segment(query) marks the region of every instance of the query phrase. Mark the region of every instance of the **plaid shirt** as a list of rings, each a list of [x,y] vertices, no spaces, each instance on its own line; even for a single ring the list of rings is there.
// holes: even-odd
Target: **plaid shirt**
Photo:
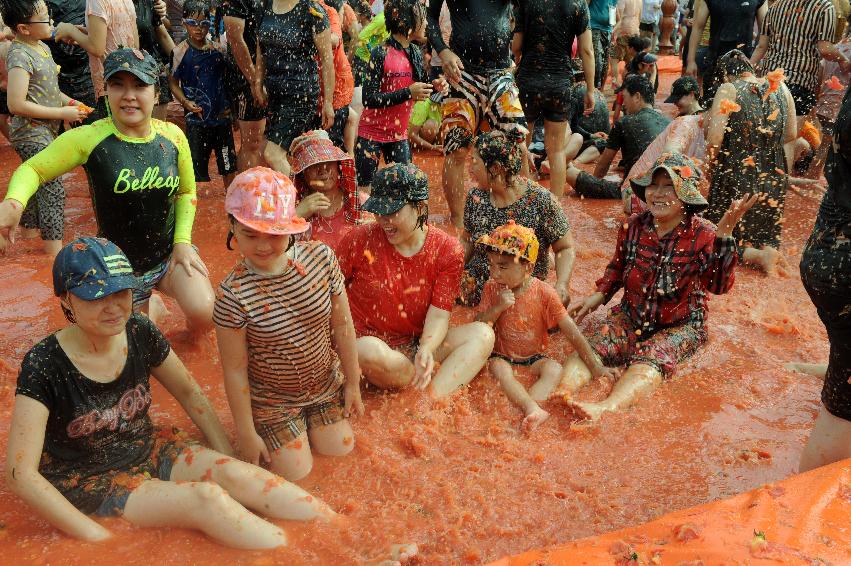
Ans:
[[[598,292],[604,294],[606,304],[620,288],[624,287],[624,295],[619,308],[629,316],[637,329],[649,333],[662,328],[687,323],[702,325],[705,321],[707,306],[706,290],[714,294],[725,294],[733,286],[735,266],[738,260],[734,238],[716,238],[714,225],[702,218],[690,216],[667,235],[659,238],[655,230],[651,213],[644,212],[630,217],[619,231],[616,251],[603,277],[596,282]]]

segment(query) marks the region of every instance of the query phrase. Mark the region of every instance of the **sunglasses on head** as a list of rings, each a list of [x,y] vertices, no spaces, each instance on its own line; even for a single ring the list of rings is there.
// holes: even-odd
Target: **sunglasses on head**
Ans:
[[[214,24],[208,19],[203,20],[199,20],[184,18],[183,21],[185,25],[194,27],[197,26],[205,28],[210,28]]]

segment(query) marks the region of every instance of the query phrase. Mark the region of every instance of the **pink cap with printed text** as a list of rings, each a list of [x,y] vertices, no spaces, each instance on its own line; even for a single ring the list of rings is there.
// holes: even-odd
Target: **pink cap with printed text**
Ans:
[[[233,215],[240,223],[254,230],[270,234],[285,235],[305,232],[311,224],[296,215],[297,192],[291,180],[283,174],[266,167],[254,167],[243,172],[236,176],[228,188],[225,203],[226,212]]]

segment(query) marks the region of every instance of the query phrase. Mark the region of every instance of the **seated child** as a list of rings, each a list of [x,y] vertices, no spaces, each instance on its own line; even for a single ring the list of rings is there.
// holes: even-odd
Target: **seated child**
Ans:
[[[433,95],[427,100],[423,100],[419,101],[414,104],[408,128],[409,142],[414,146],[425,150],[442,151],[442,147],[439,142],[439,132],[442,120],[441,103],[434,100],[435,96]]]
[[[493,324],[496,337],[494,349],[489,362],[489,371],[498,381],[511,401],[522,408],[525,414],[522,427],[525,432],[530,432],[548,418],[549,413],[540,407],[539,402],[547,399],[561,379],[562,366],[544,354],[548,341],[548,330],[557,325],[596,377],[605,375],[614,376],[613,370],[604,367],[568,314],[553,287],[531,275],[538,255],[539,243],[533,231],[512,221],[479,238],[477,244],[486,248],[490,265],[490,280],[485,284],[477,320]],[[538,379],[527,392],[513,375],[512,365],[530,366],[532,373]]]
[[[343,456],[354,448],[354,434],[348,419],[351,408],[363,413],[359,387],[361,375],[352,320],[342,274],[332,249],[319,241],[297,241],[295,236],[306,231],[311,224],[295,214],[296,188],[285,175],[264,167],[255,167],[238,175],[228,189],[225,204],[231,226],[228,241],[235,239],[243,258],[221,284],[213,311],[227,394],[234,420],[241,457],[250,463],[270,462],[272,471],[291,480],[303,478],[311,471],[313,460],[311,449],[328,456]]]
[[[210,182],[208,166],[211,152],[215,152],[219,174],[224,177],[224,187],[229,185],[237,170],[237,160],[229,113],[229,106],[224,84],[226,62],[222,47],[206,38],[212,24],[210,0],[188,0],[183,6],[184,21],[188,37],[174,48],[172,60],[172,71],[168,82],[175,99],[185,107],[186,132],[192,157],[196,182]]]

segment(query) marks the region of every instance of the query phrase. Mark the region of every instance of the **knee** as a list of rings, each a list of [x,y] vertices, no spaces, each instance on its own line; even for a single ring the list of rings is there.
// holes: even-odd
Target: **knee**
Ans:
[[[492,327],[486,323],[478,322],[470,323],[468,331],[468,341],[477,345],[486,355],[491,353],[493,349],[495,340],[495,335]]]
[[[194,510],[200,513],[204,516],[210,516],[213,514],[219,514],[224,506],[226,506],[229,496],[225,490],[217,484],[206,482],[194,482],[189,485],[189,489],[193,492],[195,500]]]

